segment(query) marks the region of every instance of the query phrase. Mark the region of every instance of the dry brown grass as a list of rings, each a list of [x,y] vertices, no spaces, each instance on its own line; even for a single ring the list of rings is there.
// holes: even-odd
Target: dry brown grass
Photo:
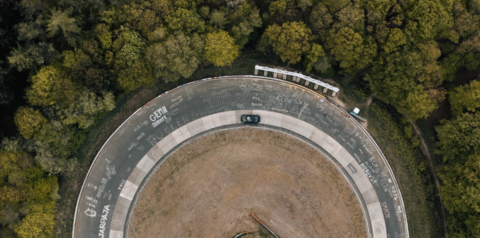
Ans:
[[[139,237],[232,237],[242,231],[259,229],[260,225],[248,214],[252,212],[265,222],[279,237],[365,237],[365,223],[359,202],[351,187],[335,166],[314,148],[295,138],[284,133],[261,129],[243,128],[218,132],[195,139],[168,158],[152,176],[142,191],[132,217],[131,227]],[[130,237],[135,237],[134,231],[130,229]]]

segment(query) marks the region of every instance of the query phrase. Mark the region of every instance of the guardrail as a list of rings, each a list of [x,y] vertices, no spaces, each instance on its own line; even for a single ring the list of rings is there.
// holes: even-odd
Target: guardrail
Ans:
[[[336,87],[321,81],[302,74],[297,72],[293,72],[280,69],[263,66],[257,65],[255,65],[255,75],[258,75],[258,70],[260,70],[264,71],[265,76],[267,76],[269,71],[274,73],[274,77],[275,79],[277,74],[285,75],[284,77],[283,79],[286,79],[286,75],[288,75],[292,76],[294,81],[296,81],[296,78],[300,78],[312,83],[316,85],[318,85],[324,88],[324,92],[325,94],[328,89],[332,91],[333,91],[332,97],[333,96],[334,96],[339,92],[339,88]]]

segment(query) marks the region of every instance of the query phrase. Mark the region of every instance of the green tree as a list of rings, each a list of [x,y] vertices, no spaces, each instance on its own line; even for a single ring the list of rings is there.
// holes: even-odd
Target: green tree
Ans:
[[[279,55],[283,62],[287,62],[289,64],[294,64],[300,62],[302,54],[306,53],[311,47],[311,42],[314,38],[310,29],[302,22],[288,22],[280,26],[276,24],[269,26],[265,31],[263,37],[267,39],[270,45],[272,45],[274,52]]]
[[[29,107],[20,107],[15,114],[14,121],[21,135],[26,139],[30,139],[47,121],[47,120],[39,111]]]
[[[368,37],[364,40],[360,34],[355,32],[351,28],[345,27],[336,32],[332,31],[330,35],[327,39],[326,46],[330,49],[330,53],[334,56],[336,61],[340,61],[340,67],[344,69],[350,73],[355,73],[360,70],[368,66],[373,60],[377,52],[377,47],[375,42],[372,38]]]
[[[18,1],[19,8],[20,6],[24,15],[26,19],[30,20],[35,17],[42,14],[47,13],[50,8],[50,7],[47,1],[29,0],[21,0],[23,1]]]
[[[470,0],[468,1],[469,5],[469,9],[471,9],[474,13],[479,14],[480,14],[480,1],[478,0]]]
[[[454,24],[453,29],[458,33],[459,37],[464,38],[466,38],[474,34],[475,34],[478,29],[479,25],[479,16],[475,14],[470,14],[465,8],[461,2],[455,2],[453,7],[454,19]]]
[[[153,32],[150,33],[148,37],[149,41],[154,43],[165,39],[165,38],[168,34],[168,32],[166,28],[164,27],[158,27],[160,28],[156,28]]]
[[[322,46],[314,43],[313,45],[312,43],[312,47],[310,50],[306,55],[304,62],[306,68],[306,72],[310,72],[313,66],[316,70],[323,72],[321,73],[326,73],[326,72],[330,66],[328,59],[324,50]]]
[[[457,49],[456,53],[458,53],[462,58],[461,62],[466,68],[470,70],[474,70],[478,68],[480,65],[480,33],[476,33],[476,34],[461,42]]]
[[[36,39],[45,35],[45,32],[42,26],[43,21],[37,20],[36,21],[32,21],[22,22],[15,26],[18,32],[18,40],[23,41],[31,41]]]
[[[244,3],[245,2],[247,1],[243,0],[225,0],[228,7],[233,8],[238,8],[239,6],[240,5]],[[214,1],[216,0],[212,0]]]
[[[475,237],[479,235],[478,224],[480,213],[480,113],[477,112],[473,114],[464,113],[449,121],[443,120],[440,126],[436,127],[438,135],[438,148],[437,153],[443,156],[443,163],[438,173],[443,182],[440,188],[441,196],[445,206],[450,213],[449,220],[449,237]]]
[[[75,46],[75,40],[74,35],[79,34],[81,29],[78,27],[74,18],[69,17],[70,11],[65,11],[57,10],[53,9],[47,26],[48,36],[51,37],[55,36],[61,29],[63,35],[67,41],[71,46]]]
[[[400,112],[404,112],[408,114],[410,118],[415,119],[423,118],[429,115],[437,106],[436,101],[430,97],[427,91],[416,79],[422,74],[422,56],[416,52],[404,51],[398,52],[398,51],[386,56],[382,56],[380,60],[374,62],[371,70],[367,75],[365,79],[369,82],[373,92],[382,100],[395,106]]]
[[[330,14],[326,5],[322,3],[317,3],[313,8],[309,18],[312,29],[316,32],[321,35],[328,29],[330,28],[334,20],[333,19],[332,15]]]
[[[466,236],[475,237],[480,237],[480,214],[478,213],[473,213],[475,214],[470,214],[465,222],[465,224],[468,230],[468,232]]]
[[[10,65],[16,68],[20,71],[34,69],[44,64],[48,64],[52,63],[60,57],[60,54],[54,49],[53,45],[43,42],[36,44],[28,44],[25,46],[19,46],[17,49],[13,50],[8,58]]]
[[[18,237],[49,237],[53,234],[53,230],[55,223],[55,199],[57,198],[58,184],[56,177],[46,175],[45,172],[35,165],[31,157],[26,153],[22,151],[15,152],[3,150],[0,150],[0,192],[3,194],[0,197],[0,218],[2,229],[13,229]]]
[[[197,6],[197,4],[201,3],[200,1],[190,0],[175,0],[177,1],[173,1],[173,3],[176,8],[193,9]]]
[[[52,237],[53,235],[55,224],[55,201],[50,201],[49,203],[38,205],[33,205],[29,206],[29,212],[25,218],[21,220],[19,224],[15,227],[15,231],[19,238],[27,238],[34,237],[45,238]]]
[[[191,36],[188,36],[181,32],[177,32],[177,34],[171,35],[163,42],[150,45],[146,51],[146,60],[151,64],[154,76],[168,82],[177,80],[180,76],[186,78],[191,76],[201,62],[201,57],[203,53],[204,46],[204,42],[196,33]]]
[[[225,13],[226,12],[214,10],[211,14],[210,19],[210,24],[220,29],[223,29],[226,22]]]
[[[25,199],[28,192],[28,187],[22,186],[21,185],[26,182],[27,177],[31,171],[26,171],[33,166],[33,162],[30,156],[26,153],[22,151],[15,152],[9,151],[2,149],[0,152],[0,185],[2,188],[19,186],[16,192],[20,196],[8,196],[8,195],[0,197],[0,205],[4,205],[9,202],[17,202]]]
[[[55,120],[51,120],[41,128],[27,144],[27,148],[36,152],[34,159],[42,168],[50,174],[59,174],[71,172],[76,163],[75,159],[70,157],[78,148],[85,139],[85,135],[83,131],[79,131],[74,125],[64,125],[61,121]]]
[[[325,5],[327,5],[330,9],[331,12],[336,12],[347,6],[351,1],[349,0],[327,0],[323,1]]]
[[[452,81],[454,78],[458,68],[460,65],[461,57],[459,54],[455,53],[450,53],[439,62],[441,72],[444,79],[444,80],[448,81]]]
[[[174,11],[173,4],[171,0],[150,0],[152,3],[152,7],[155,12],[164,18],[166,18]]]
[[[470,155],[465,163],[466,164],[458,163],[452,163],[447,166],[444,166],[439,175],[442,180],[441,193],[442,199],[449,212],[468,212],[480,215],[480,155]]]
[[[152,8],[152,3],[146,1],[139,4],[135,3],[131,3],[124,5],[116,12],[117,16],[115,20],[115,24],[118,24],[132,29],[142,33],[142,35],[146,37],[151,32],[155,30],[155,28],[160,27],[161,23],[161,17],[157,16],[155,12]]]
[[[361,35],[354,32],[351,28],[344,27],[327,39],[327,42],[330,49],[330,53],[335,56],[335,60],[340,61],[340,67],[344,68],[348,68],[354,65],[358,60],[364,60],[360,58],[363,50],[363,40]]]
[[[101,44],[102,49],[107,50],[112,46],[112,33],[107,25],[103,24],[97,24],[94,30],[97,35],[97,37]]]
[[[256,27],[260,27],[262,24],[262,20],[260,16],[259,10],[245,1],[234,8],[232,12],[227,13],[227,24],[226,28],[231,30],[229,30],[230,35],[234,38],[237,45],[242,46],[246,44],[249,40],[249,37]]]
[[[104,60],[98,43],[94,38],[81,42],[81,47],[76,49],[74,52],[70,51],[66,51],[62,52],[62,69],[65,73],[65,75],[69,76],[76,82],[81,82],[98,93],[106,89],[111,82],[111,74],[107,73],[107,70],[104,64]]]
[[[390,27],[389,29],[388,24],[386,21],[382,21],[381,23],[376,24],[375,28],[375,32],[373,34],[374,37],[379,44],[385,44],[388,38],[390,31]],[[368,30],[370,26],[367,26],[367,32]],[[373,31],[373,27],[372,26],[372,30],[369,31]]]
[[[480,107],[480,81],[474,79],[470,84],[461,86],[454,88],[450,95],[449,100],[454,114],[460,114],[465,108],[469,111],[474,112]]]
[[[135,31],[125,27],[121,27],[117,34],[118,38],[114,41],[112,47],[115,54],[115,60],[114,65],[117,70],[128,67],[132,65],[143,57],[144,52],[146,45],[144,40],[139,33]]]
[[[80,91],[78,86],[76,85],[61,72],[58,66],[45,66],[40,69],[37,74],[31,77],[32,84],[26,91],[26,97],[28,101],[31,105],[40,106],[49,106],[58,103],[62,105],[68,105],[72,103],[78,96]]]
[[[239,54],[239,47],[235,44],[234,40],[227,32],[223,31],[219,31],[214,33],[208,33],[206,37],[205,46],[205,58],[216,66],[220,67],[225,66],[229,66],[232,64],[233,60],[237,58]]]
[[[437,102],[443,101],[446,97],[446,92],[441,86],[444,80],[443,73],[437,61],[441,55],[441,51],[438,47],[438,44],[434,41],[429,41],[417,44],[417,48],[422,58],[423,63],[422,68],[422,72],[417,79],[425,88],[428,92],[431,98]]]
[[[365,11],[359,4],[351,3],[347,5],[347,6],[336,13],[336,20],[333,25],[336,29],[339,29],[344,27],[348,27],[353,29],[357,31],[363,31],[364,25]]]
[[[311,0],[297,0],[297,6],[302,9],[303,12],[307,11],[313,4]]]
[[[396,27],[402,27],[405,21],[405,16],[404,16],[402,7],[398,4],[395,4],[391,9],[391,10],[388,14],[390,18],[388,22],[391,26]],[[384,4],[387,6],[388,6],[388,4]]]
[[[143,59],[135,62],[130,66],[124,69],[119,70],[118,73],[117,81],[119,88],[127,92],[130,92],[139,88],[142,87],[152,86],[156,81],[155,77],[153,76],[151,67]]]
[[[441,124],[435,128],[438,134],[437,153],[443,156],[443,161],[445,164],[450,163],[465,163],[470,155],[476,155],[480,154],[480,112],[476,111],[474,114],[464,113],[449,121],[444,120]]]
[[[396,28],[392,28],[389,33],[388,38],[388,39],[382,48],[384,49],[386,53],[390,53],[398,50],[400,46],[405,45],[407,42],[406,36],[404,34],[401,29]]]
[[[146,45],[145,41],[138,32],[122,26],[117,33],[118,37],[112,44],[112,49],[115,55],[113,60],[114,68],[113,72],[117,75],[116,80],[119,88],[128,92],[132,91],[142,86],[148,86],[155,83],[155,79],[148,64],[144,61],[145,49]]]
[[[172,14],[166,19],[169,28],[174,31],[179,30],[186,33],[196,32],[200,33],[205,30],[205,23],[195,11],[179,8]]]
[[[63,124],[68,125],[76,124],[81,129],[87,129],[95,123],[99,116],[114,109],[115,105],[113,93],[107,93],[100,97],[96,95],[92,92],[84,91],[77,100],[66,108],[57,108],[57,117],[61,120]]]
[[[452,6],[452,1],[424,0],[422,1],[416,1],[411,9],[407,14],[409,19],[406,28],[407,35],[414,39],[418,42],[418,41],[435,39],[440,34],[445,31],[450,29],[453,25],[453,17],[451,12]]]
[[[271,19],[273,19],[273,21],[277,23],[281,23],[284,21],[287,9],[287,1],[285,0],[278,0],[273,2],[272,2],[269,7],[269,11]]]
[[[199,9],[198,10],[199,15],[203,18],[201,19],[206,19],[208,18],[210,14],[210,10],[209,6],[203,6]],[[225,18],[225,15],[224,16]]]

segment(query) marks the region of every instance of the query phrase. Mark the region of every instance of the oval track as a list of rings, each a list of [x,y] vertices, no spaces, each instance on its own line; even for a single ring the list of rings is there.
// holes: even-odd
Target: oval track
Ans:
[[[85,180],[77,202],[73,232],[73,237],[124,237],[128,221],[127,217],[136,195],[148,174],[170,153],[179,147],[185,141],[206,132],[236,126],[243,126],[239,120],[240,114],[251,113],[260,114],[262,118],[261,126],[286,131],[320,147],[337,164],[354,189],[362,205],[367,223],[369,237],[409,237],[405,210],[401,194],[392,171],[379,148],[364,129],[344,111],[332,104],[322,96],[310,90],[288,82],[270,78],[251,76],[231,76],[197,81],[183,86],[159,96],[138,110],[117,129],[107,141],[97,155]]]

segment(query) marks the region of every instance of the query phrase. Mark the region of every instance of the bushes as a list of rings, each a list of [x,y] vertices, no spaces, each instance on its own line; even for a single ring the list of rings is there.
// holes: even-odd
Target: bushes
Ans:
[[[478,237],[479,233],[478,226],[480,219],[480,127],[480,111],[473,114],[468,113],[464,113],[449,121],[444,120],[441,125],[436,127],[438,134],[438,148],[437,153],[443,156],[443,163],[440,167],[439,171],[439,175],[443,182],[440,188],[442,198],[447,209],[451,214],[449,221],[449,235],[456,237]]]
[[[423,187],[425,182],[423,178],[422,173],[425,169],[425,164],[417,159],[418,153],[417,149],[408,138],[406,134],[401,129],[393,119],[391,115],[377,104],[373,104],[371,109],[375,116],[375,122],[376,126],[382,128],[383,135],[387,137],[392,143],[392,147],[395,152],[395,154],[401,158],[406,169],[412,173],[413,180],[417,186]],[[422,194],[422,197],[426,198],[426,194]],[[418,168],[424,168],[422,171]]]
[[[39,167],[35,165],[33,159],[27,153],[20,151],[8,151],[4,149],[0,149],[0,192],[2,195],[0,199],[0,235],[5,235],[15,233],[19,238],[28,237],[52,237],[55,224],[55,201],[58,197],[58,185],[57,178],[53,176],[49,176]]]

